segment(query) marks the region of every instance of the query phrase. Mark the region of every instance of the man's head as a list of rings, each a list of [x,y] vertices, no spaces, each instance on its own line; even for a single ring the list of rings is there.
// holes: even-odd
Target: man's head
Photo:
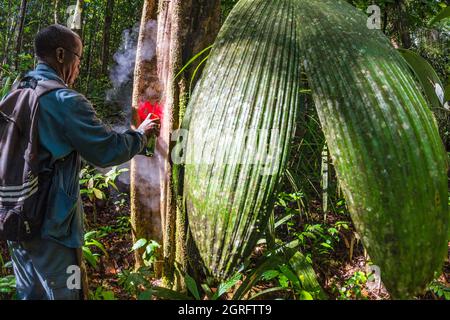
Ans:
[[[79,74],[79,70],[83,48],[81,38],[74,32],[68,28],[61,25],[51,25],[41,30],[37,35],[35,39],[35,52],[39,61],[47,64],[56,70],[64,81],[69,85],[73,85]]]

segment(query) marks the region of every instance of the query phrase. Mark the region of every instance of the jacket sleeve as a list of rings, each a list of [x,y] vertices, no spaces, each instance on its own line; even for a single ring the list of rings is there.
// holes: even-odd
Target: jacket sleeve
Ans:
[[[123,133],[118,133],[111,130],[107,127],[98,119],[92,105],[85,97],[80,94],[76,94],[67,105],[68,109],[64,119],[64,134],[68,141],[74,149],[78,151],[85,160],[99,167],[107,167],[121,164],[129,160],[144,149],[147,140],[144,134],[138,131],[129,130]]]

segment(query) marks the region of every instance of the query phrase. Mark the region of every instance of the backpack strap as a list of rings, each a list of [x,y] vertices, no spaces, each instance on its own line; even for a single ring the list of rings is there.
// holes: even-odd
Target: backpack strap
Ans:
[[[67,86],[55,80],[41,80],[43,81],[38,81],[35,90],[36,94],[40,97],[54,90],[67,88]]]
[[[12,88],[13,90],[30,88],[34,90],[38,97],[40,97],[54,90],[60,89],[67,88],[67,86],[58,81],[54,80],[38,80],[33,77],[27,76],[23,78]]]

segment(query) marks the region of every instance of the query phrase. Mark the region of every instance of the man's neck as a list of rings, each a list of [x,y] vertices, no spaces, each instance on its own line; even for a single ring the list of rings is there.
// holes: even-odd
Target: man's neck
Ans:
[[[49,62],[42,60],[38,60],[38,64],[42,64],[46,65],[46,66],[51,68],[60,78],[61,76],[61,75],[59,71]]]
[[[38,64],[42,64],[52,69],[59,78],[65,83],[65,82],[61,74],[52,64],[52,63],[42,60],[38,60]]]

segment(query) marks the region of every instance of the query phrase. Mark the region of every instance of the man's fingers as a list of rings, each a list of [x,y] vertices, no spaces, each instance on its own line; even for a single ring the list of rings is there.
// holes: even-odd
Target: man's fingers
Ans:
[[[160,126],[161,123],[159,119],[153,119],[155,120],[150,120],[149,123],[151,125],[156,125]]]
[[[149,122],[148,128],[153,131],[159,131],[161,126],[159,122],[151,122],[150,124]]]
[[[158,118],[152,119],[153,113],[149,113],[144,121],[150,121],[152,123],[158,123],[158,124],[160,123],[160,119]]]

